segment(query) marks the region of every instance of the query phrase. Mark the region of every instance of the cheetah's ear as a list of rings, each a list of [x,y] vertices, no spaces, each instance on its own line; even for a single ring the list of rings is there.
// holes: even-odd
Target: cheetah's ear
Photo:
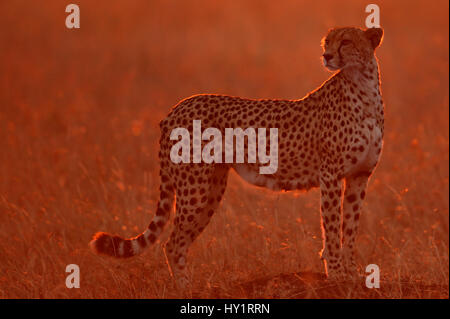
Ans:
[[[371,42],[373,49],[376,49],[381,43],[383,37],[383,33],[384,33],[382,28],[370,28],[365,31],[365,35],[367,39]]]

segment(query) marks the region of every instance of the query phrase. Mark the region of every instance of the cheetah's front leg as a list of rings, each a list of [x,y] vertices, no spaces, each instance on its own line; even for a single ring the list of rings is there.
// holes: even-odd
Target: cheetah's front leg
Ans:
[[[359,174],[346,178],[344,198],[343,227],[342,225],[343,245],[343,260],[346,271],[349,275],[353,276],[357,275],[357,269],[354,257],[354,247],[362,204],[365,197],[369,174]]]
[[[341,279],[344,275],[344,269],[341,260],[341,207],[342,185],[342,181],[328,173],[322,173],[320,179],[321,201],[321,217],[323,240],[323,249],[321,255],[322,259],[324,259],[325,269],[329,279]]]

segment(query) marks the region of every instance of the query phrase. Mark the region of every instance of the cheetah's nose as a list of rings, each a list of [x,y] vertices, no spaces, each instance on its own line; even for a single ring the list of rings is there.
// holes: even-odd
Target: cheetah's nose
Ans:
[[[333,57],[333,55],[331,54],[325,53],[327,54],[323,54],[323,58],[328,61],[332,59]]]

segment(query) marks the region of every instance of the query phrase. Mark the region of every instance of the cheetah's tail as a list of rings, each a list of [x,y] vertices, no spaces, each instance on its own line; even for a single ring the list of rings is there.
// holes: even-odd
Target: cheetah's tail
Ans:
[[[89,245],[93,251],[97,254],[115,257],[118,258],[128,258],[142,253],[145,249],[153,244],[162,231],[169,218],[170,212],[173,208],[174,196],[174,191],[169,192],[161,190],[160,199],[156,213],[153,220],[145,231],[139,235],[135,237],[127,239],[119,236],[101,232],[95,234]]]

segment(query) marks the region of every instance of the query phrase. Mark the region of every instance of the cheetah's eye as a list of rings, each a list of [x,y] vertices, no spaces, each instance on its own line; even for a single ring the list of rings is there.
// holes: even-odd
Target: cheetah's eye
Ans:
[[[342,40],[341,44],[344,45],[348,45],[352,43],[352,41],[350,40],[345,39],[343,40]]]

